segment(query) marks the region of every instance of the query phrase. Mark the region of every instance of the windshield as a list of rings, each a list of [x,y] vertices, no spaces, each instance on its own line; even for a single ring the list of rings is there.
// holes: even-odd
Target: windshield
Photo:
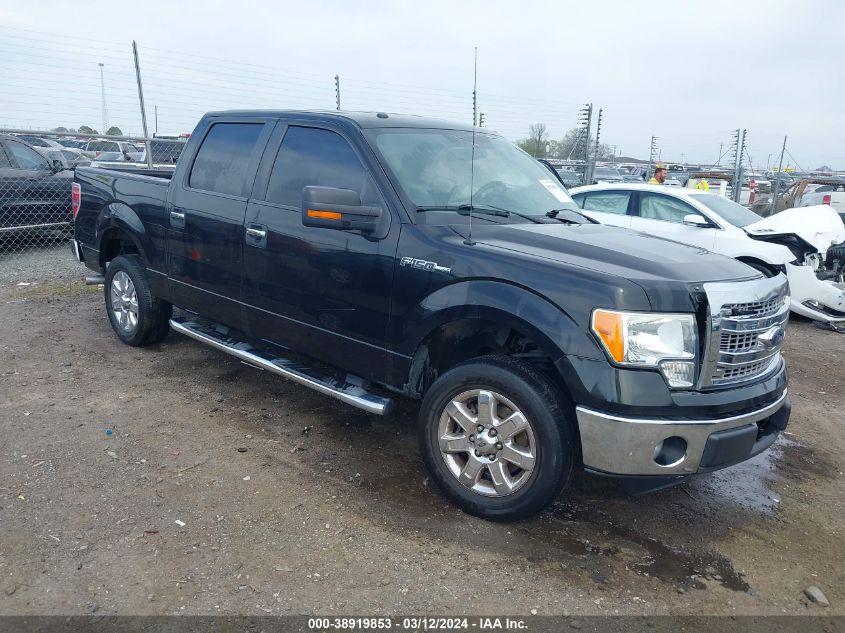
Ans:
[[[748,209],[722,196],[715,194],[689,194],[692,198],[706,206],[727,222],[738,227],[744,227],[759,221],[763,218]]]
[[[622,179],[622,174],[618,170],[609,168],[597,167],[594,172],[594,177],[608,177]]]
[[[460,206],[470,204],[470,187],[472,182],[472,204],[477,207],[485,206],[524,215],[541,216],[553,210],[578,209],[564,188],[546,168],[510,142],[501,137],[484,133],[475,133],[474,173],[471,167],[472,153],[472,131],[408,128],[369,129],[368,137],[407,196],[418,208],[434,207],[457,215]]]

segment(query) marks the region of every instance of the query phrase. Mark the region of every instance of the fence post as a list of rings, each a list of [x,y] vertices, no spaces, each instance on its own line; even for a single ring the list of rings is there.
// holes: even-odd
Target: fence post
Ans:
[[[136,42],[133,39],[132,44],[136,76],[143,130],[145,140],[147,166],[153,168],[153,159],[146,118],[143,92],[141,78],[137,46]]]

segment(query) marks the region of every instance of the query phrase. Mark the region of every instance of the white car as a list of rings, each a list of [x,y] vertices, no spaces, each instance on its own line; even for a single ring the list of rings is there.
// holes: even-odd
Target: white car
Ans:
[[[845,226],[835,211],[828,205],[790,209],[764,219],[742,206],[717,194],[687,189],[652,185],[625,184],[621,185],[596,185],[573,188],[569,192],[584,214],[601,223],[628,228],[652,235],[699,247],[740,260],[768,276],[785,273],[790,284],[791,308],[795,313],[832,324],[845,324],[845,245]],[[832,257],[826,257],[830,248]]]
[[[833,207],[840,215],[840,217],[845,217],[845,181],[841,184],[826,184],[810,185],[796,203],[795,207],[800,207],[813,206],[823,204],[827,204]]]

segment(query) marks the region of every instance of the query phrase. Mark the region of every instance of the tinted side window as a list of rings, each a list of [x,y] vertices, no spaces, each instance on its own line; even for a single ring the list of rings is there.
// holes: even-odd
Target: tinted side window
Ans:
[[[641,194],[640,199],[640,216],[645,219],[649,219],[679,223],[683,223],[684,216],[691,214],[700,214],[694,208],[680,200],[667,196],[656,194]]]
[[[5,168],[7,169],[12,167],[11,163],[7,154],[2,144],[0,144],[0,168]]]
[[[321,186],[350,189],[359,193],[363,204],[370,204],[379,198],[363,166],[347,141],[337,134],[329,130],[291,126],[287,130],[272,169],[266,197],[268,201],[298,208],[301,204],[303,188],[307,186]]]
[[[587,210],[625,215],[627,212],[630,196],[630,192],[620,191],[614,192],[600,192],[587,194],[582,209]]]
[[[189,183],[192,188],[239,196],[245,195],[245,187],[249,160],[263,127],[263,123],[218,123],[213,125],[200,147],[190,173]]]
[[[587,194],[580,193],[579,194],[575,194],[571,196],[573,200],[577,205],[579,208],[583,208],[586,195]]]
[[[12,141],[8,141],[7,148],[11,154],[10,158],[16,163],[18,168],[28,170],[49,170],[50,166],[42,156],[32,149],[18,142]]]

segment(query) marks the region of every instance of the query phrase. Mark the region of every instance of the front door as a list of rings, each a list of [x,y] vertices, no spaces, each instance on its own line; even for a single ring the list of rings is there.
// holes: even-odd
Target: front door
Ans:
[[[688,215],[702,215],[699,211],[681,199],[659,193],[639,191],[638,213],[632,218],[631,228],[646,234],[712,250],[715,243],[716,233],[718,229],[714,226],[703,227],[684,224],[684,217]]]
[[[379,239],[357,230],[349,231],[303,226],[301,219],[302,190],[307,186],[321,186],[350,189],[358,193],[364,205],[380,207],[389,216],[389,210],[366,165],[363,151],[357,150],[338,130],[304,125],[280,125],[274,135],[278,150],[274,153],[272,140],[265,161],[268,166],[266,191],[249,202],[245,224],[244,275],[244,302],[248,305],[247,318],[250,333],[255,337],[290,346],[326,362],[342,366],[365,378],[378,379],[389,361],[389,355],[383,347],[388,324],[395,257],[400,226],[396,217],[392,217],[386,234]]]
[[[272,122],[248,118],[243,120],[211,120],[206,128],[197,132],[204,135],[190,166],[182,174],[183,181],[173,183],[167,206],[168,240],[168,281],[173,304],[236,328],[243,327],[241,298],[242,254],[244,238],[243,223],[259,160],[272,128]]]

